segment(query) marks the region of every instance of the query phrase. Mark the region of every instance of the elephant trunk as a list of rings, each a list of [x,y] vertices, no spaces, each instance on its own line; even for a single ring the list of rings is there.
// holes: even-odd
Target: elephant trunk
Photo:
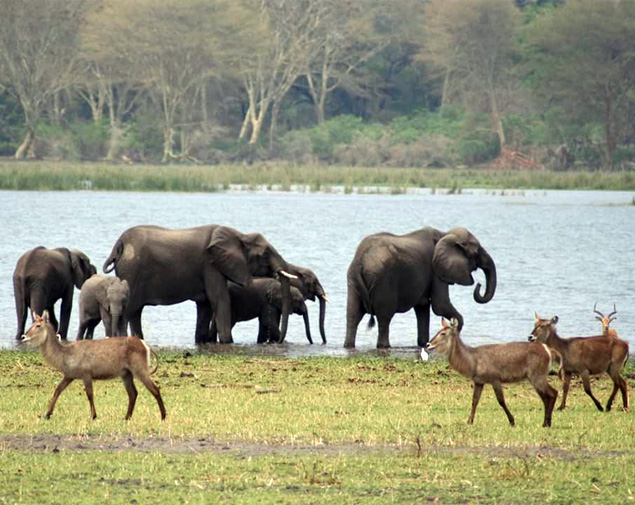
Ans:
[[[314,344],[313,343],[311,335],[309,318],[308,311],[305,309],[302,313],[303,318],[305,326],[306,336],[310,344]]]
[[[286,335],[288,326],[288,322],[291,306],[291,300],[290,281],[288,277],[284,275],[280,275],[279,279],[281,283],[282,291],[282,310],[281,321],[280,338],[279,342],[284,342]]]
[[[323,343],[325,345],[327,341],[326,339],[324,326],[325,318],[326,302],[326,298],[324,294],[319,297],[319,329]]]
[[[116,337],[119,336],[123,336],[120,334],[121,314],[116,312],[112,312],[111,315],[111,331],[112,335],[105,335],[108,336]]]
[[[488,303],[493,297],[496,289],[497,279],[496,268],[493,260],[484,248],[480,248],[478,258],[478,267],[482,269],[486,277],[486,289],[483,295],[480,293],[481,283],[477,284],[474,291],[474,300],[478,303]]]

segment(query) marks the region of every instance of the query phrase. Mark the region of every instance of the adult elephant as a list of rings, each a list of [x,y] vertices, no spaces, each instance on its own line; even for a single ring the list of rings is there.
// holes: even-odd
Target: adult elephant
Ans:
[[[437,315],[450,319],[454,317],[459,321],[459,328],[463,327],[463,318],[451,303],[449,295],[449,284],[471,285],[475,282],[471,273],[479,267],[486,275],[486,291],[481,295],[481,285],[477,284],[474,291],[474,300],[479,303],[485,303],[491,300],[495,293],[497,277],[494,261],[473,235],[464,228],[455,228],[445,233],[429,226],[402,236],[384,233],[368,236],[362,240],[348,269],[347,318],[347,329],[344,347],[355,347],[357,327],[365,313],[371,314],[369,327],[373,327],[375,315],[379,325],[377,348],[389,348],[389,324],[395,313],[402,313],[414,308],[418,327],[418,345],[423,348],[429,340],[430,307]]]
[[[81,251],[64,248],[49,249],[40,246],[24,253],[19,259],[13,274],[14,293],[18,325],[16,336],[16,340],[20,340],[24,332],[29,307],[34,314],[42,314],[44,310],[48,310],[51,321],[63,340],[67,338],[69,324],[72,307],[74,288],[80,289],[85,281],[96,273],[96,267],[90,263],[89,258]],[[61,299],[61,303],[59,325],[54,313],[54,304]]]
[[[328,300],[326,293],[317,276],[311,269],[288,263],[289,272],[298,278],[291,280],[291,285],[299,290],[302,294],[305,300],[315,301],[318,300],[319,304],[319,330],[323,343],[326,343],[326,337],[324,328],[326,304]]]
[[[209,342],[209,328],[213,313],[221,343],[232,343],[230,299],[227,284],[228,279],[242,286],[250,286],[253,276],[277,277],[281,282],[283,293],[282,323],[281,334],[283,339],[286,334],[290,305],[290,293],[289,278],[294,277],[287,272],[287,263],[271,244],[259,233],[245,234],[226,226],[210,225],[184,229],[169,229],[156,226],[143,225],[128,229],[118,239],[103,266],[105,274],[115,269],[117,276],[128,281],[130,291],[126,312],[132,334],[143,338],[141,318],[143,308],[147,305],[170,305],[192,299],[197,305],[196,343]]]

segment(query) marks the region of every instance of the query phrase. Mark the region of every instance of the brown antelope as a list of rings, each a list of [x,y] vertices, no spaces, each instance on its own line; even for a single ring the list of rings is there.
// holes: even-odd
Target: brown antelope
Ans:
[[[607,338],[603,335],[588,337],[577,337],[564,339],[558,336],[556,326],[558,319],[557,315],[550,319],[543,319],[535,313],[535,325],[529,337],[529,341],[539,341],[562,354],[564,378],[562,402],[558,410],[565,409],[572,374],[578,374],[582,380],[584,390],[591,398],[599,410],[603,411],[602,406],[592,393],[590,383],[590,376],[607,373],[613,381],[614,387],[606,405],[606,412],[610,410],[618,389],[622,391],[623,410],[628,410],[629,401],[626,381],[621,377],[621,372],[628,359],[629,347],[627,342],[618,338]]]
[[[553,354],[546,345],[526,342],[517,342],[469,347],[460,339],[459,322],[454,317],[449,324],[442,318],[442,327],[427,346],[428,350],[435,350],[442,354],[447,354],[450,366],[459,373],[472,380],[474,384],[471,412],[467,422],[473,424],[475,413],[484,385],[492,384],[498,402],[505,412],[511,426],[515,425],[514,418],[505,403],[502,384],[529,380],[544,403],[544,427],[551,426],[552,414],[557,398],[557,390],[550,386],[547,379],[551,366]]]
[[[614,310],[607,316],[604,315],[596,309],[597,301],[593,310],[597,314],[596,319],[600,321],[602,325],[602,335],[611,337],[620,338],[617,330],[610,328],[610,323],[616,319],[616,317],[612,317],[617,313],[614,303]]]
[[[59,396],[70,383],[77,378],[83,380],[90,407],[92,419],[97,418],[93,398],[92,380],[112,379],[118,377],[122,378],[129,398],[128,409],[125,420],[131,419],[137,396],[133,377],[137,377],[155,397],[161,413],[161,419],[165,419],[166,412],[159,389],[149,376],[157,370],[149,370],[151,357],[154,352],[144,341],[136,337],[119,337],[96,340],[85,340],[68,343],[61,343],[50,321],[48,311],[44,310],[42,316],[34,315],[34,322],[21,339],[21,344],[39,348],[43,357],[48,364],[63,373],[64,377],[56,388],[45,416],[48,420],[51,416]]]

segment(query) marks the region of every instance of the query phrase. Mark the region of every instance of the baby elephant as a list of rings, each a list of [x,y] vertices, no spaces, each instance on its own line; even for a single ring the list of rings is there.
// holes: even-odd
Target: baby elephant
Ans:
[[[280,332],[279,328],[282,309],[282,291],[281,284],[273,278],[254,278],[252,284],[247,288],[231,282],[228,284],[231,307],[231,323],[232,327],[238,322],[259,318],[259,330],[257,343],[280,342]],[[296,314],[302,315],[304,320],[307,340],[312,344],[307,306],[301,293],[297,288],[291,287],[291,311]],[[211,341],[216,343],[217,335],[217,329],[213,321],[210,330]]]
[[[103,320],[106,336],[126,336],[126,321],[124,317],[124,313],[129,296],[129,289],[128,282],[115,277],[100,275],[93,275],[83,284],[80,295],[80,324],[76,340],[92,339],[95,327]]]

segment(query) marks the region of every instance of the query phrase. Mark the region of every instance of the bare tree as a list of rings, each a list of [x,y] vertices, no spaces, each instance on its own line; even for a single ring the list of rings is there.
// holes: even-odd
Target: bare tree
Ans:
[[[515,35],[519,20],[519,14],[513,3],[507,0],[429,0],[426,6],[425,45],[421,57],[433,66],[441,69],[443,74],[443,102],[447,97],[451,81],[459,82],[464,90],[469,90],[471,104],[477,103],[479,98],[483,98],[501,149],[505,146],[506,140],[502,122],[501,99],[509,87],[509,83],[512,78],[512,56],[515,49]]]
[[[74,82],[77,71],[77,37],[79,27],[89,0],[0,0],[0,55],[9,89],[17,95],[24,112],[27,133],[24,140],[15,153],[16,158],[35,155],[33,149],[37,127],[45,103],[61,90],[65,89]]]

